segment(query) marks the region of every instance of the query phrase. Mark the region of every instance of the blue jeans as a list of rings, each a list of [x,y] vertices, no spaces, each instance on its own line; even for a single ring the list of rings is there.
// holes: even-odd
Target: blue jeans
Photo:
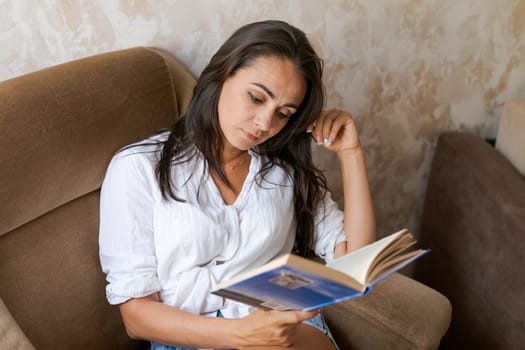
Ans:
[[[311,319],[305,321],[302,323],[308,324],[318,329],[329,338],[337,349],[339,349],[322,315],[318,313],[318,315]],[[159,344],[160,343],[151,342],[151,350],[199,350],[194,348],[187,348],[175,347]],[[217,312],[217,317],[224,317],[219,309]]]

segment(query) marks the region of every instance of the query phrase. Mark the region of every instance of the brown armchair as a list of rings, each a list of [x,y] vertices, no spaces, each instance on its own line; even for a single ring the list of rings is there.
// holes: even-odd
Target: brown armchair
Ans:
[[[442,349],[521,349],[525,341],[525,276],[523,272],[525,220],[525,179],[515,166],[496,148],[474,134],[463,132],[446,132],[440,135],[434,157],[426,194],[421,231],[421,244],[432,249],[432,254],[416,263],[415,275],[417,279],[435,288],[448,297],[455,310],[449,330],[443,339]],[[523,143],[523,129],[516,129],[516,141]],[[524,148],[515,148],[521,155],[520,160],[525,160]],[[525,112],[520,116],[525,122]]]
[[[186,106],[191,96],[194,79],[178,61],[159,49],[135,48],[90,57],[42,70],[0,83],[0,349],[102,349],[145,349],[149,345],[145,342],[132,340],[127,337],[117,308],[107,304],[104,293],[105,279],[100,269],[98,255],[98,207],[99,189],[110,158],[120,147],[170,125]],[[451,311],[449,301],[437,292],[409,278],[396,274],[376,287],[369,296],[327,308],[326,316],[342,349],[436,349],[449,324]]]

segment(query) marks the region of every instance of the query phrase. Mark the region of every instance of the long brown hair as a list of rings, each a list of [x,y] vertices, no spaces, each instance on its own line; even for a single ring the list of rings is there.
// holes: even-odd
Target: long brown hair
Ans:
[[[186,111],[172,127],[168,138],[163,145],[160,159],[156,168],[161,192],[165,199],[184,200],[177,197],[175,188],[170,180],[172,165],[188,161],[195,156],[198,148],[211,170],[226,184],[229,185],[220,162],[223,146],[219,123],[217,106],[223,83],[229,77],[261,56],[273,56],[290,60],[307,82],[307,92],[298,110],[278,134],[261,144],[253,150],[269,159],[258,174],[259,185],[263,180],[266,173],[274,166],[281,166],[293,178],[293,191],[295,218],[297,225],[294,252],[304,256],[310,256],[314,232],[314,216],[327,190],[326,181],[322,173],[313,165],[311,153],[311,137],[306,131],[322,110],[325,102],[325,93],[322,81],[323,62],[317,55],[302,31],[282,21],[263,21],[246,25],[237,30],[217,51],[201,74],[194,89],[192,99]]]

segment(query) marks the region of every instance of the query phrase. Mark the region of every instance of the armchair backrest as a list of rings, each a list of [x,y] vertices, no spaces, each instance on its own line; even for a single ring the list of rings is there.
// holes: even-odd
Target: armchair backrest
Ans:
[[[126,349],[141,348],[144,344],[130,341],[125,332],[117,308],[107,305],[104,293],[105,280],[100,268],[98,254],[98,207],[99,189],[107,166],[114,153],[123,146],[163,128],[169,127],[189,102],[194,84],[194,78],[178,61],[159,49],[134,48],[81,59],[8,80],[0,83],[0,297],[36,349]]]

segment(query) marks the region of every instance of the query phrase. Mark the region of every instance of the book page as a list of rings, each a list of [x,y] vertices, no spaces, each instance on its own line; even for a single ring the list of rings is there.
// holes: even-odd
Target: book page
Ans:
[[[376,270],[382,270],[383,265],[402,253],[407,251],[411,247],[415,245],[416,243],[411,234],[407,232],[394,241],[388,246],[377,256],[375,260],[369,268],[367,275],[367,284],[373,279],[370,275],[377,275]]]
[[[367,279],[367,284],[372,282],[377,279],[390,270],[396,268],[399,264],[408,260],[415,256],[420,254],[424,251],[421,249],[413,251],[403,254],[394,256],[390,259],[388,259],[381,264],[377,265],[380,266],[370,274]]]
[[[408,230],[404,229],[397,232],[353,252],[338,258],[327,264],[328,268],[329,267],[347,274],[351,276],[363,285],[366,285],[367,273],[375,258],[394,241],[406,232]]]
[[[389,270],[385,272],[381,272],[383,273],[378,277],[369,283],[370,287],[375,285],[391,275],[395,272],[398,271],[409,264],[413,262],[413,261],[430,252],[430,249],[426,249],[422,250],[418,250],[416,254],[405,260],[404,261],[399,263],[399,265],[396,265]]]

